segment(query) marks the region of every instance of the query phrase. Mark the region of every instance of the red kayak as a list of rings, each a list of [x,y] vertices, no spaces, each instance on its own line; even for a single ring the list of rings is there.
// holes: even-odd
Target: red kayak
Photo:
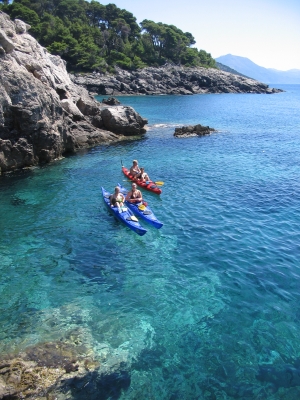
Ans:
[[[122,171],[127,178],[133,182],[134,182],[139,186],[145,189],[157,194],[161,194],[162,192],[162,190],[152,181],[142,182],[144,181],[133,179],[135,178],[131,175],[129,170],[123,166],[122,167]]]

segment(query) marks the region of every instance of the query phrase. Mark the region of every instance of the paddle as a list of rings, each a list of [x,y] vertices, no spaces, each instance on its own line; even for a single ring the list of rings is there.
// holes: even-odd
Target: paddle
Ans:
[[[138,219],[134,216],[130,216],[125,219],[129,221],[130,220],[136,222],[138,222]]]
[[[155,181],[157,182],[152,182],[154,183],[158,186],[163,186],[164,184],[164,182],[162,181]],[[136,181],[126,180],[122,180],[125,182],[134,182]],[[144,183],[148,184],[151,182],[147,181]]]

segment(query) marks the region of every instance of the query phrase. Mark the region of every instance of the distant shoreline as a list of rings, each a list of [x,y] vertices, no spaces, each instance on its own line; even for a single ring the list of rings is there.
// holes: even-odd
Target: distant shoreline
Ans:
[[[283,90],[279,88],[271,88],[266,84],[244,76],[238,75],[212,68],[188,68],[169,65],[162,67],[149,67],[131,72],[116,68],[116,75],[95,73],[86,74],[70,74],[71,80],[75,83],[86,88],[91,94],[112,96],[125,95],[187,95],[213,93],[243,93],[266,94],[281,93]]]

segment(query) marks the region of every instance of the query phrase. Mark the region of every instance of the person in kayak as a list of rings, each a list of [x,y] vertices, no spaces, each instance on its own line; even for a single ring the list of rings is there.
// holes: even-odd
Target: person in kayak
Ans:
[[[132,183],[132,190],[129,191],[126,196],[125,200],[131,203],[135,203],[142,202],[142,195],[140,191],[140,190],[137,189],[137,185],[134,183]]]
[[[138,161],[137,160],[133,160],[133,164],[130,169],[130,173],[133,177],[134,179],[138,179],[140,177],[141,171],[138,165]]]
[[[116,185],[114,192],[110,197],[110,203],[111,207],[116,207],[121,208],[124,204],[125,199],[124,195],[120,192],[120,188],[117,186]]]
[[[140,169],[141,173],[140,174],[140,178],[138,178],[144,182],[149,181],[150,181],[149,175],[144,171],[144,167],[142,167]]]

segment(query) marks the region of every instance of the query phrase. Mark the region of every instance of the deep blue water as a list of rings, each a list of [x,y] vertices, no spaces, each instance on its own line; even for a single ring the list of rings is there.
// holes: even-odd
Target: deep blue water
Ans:
[[[300,92],[300,85],[280,85],[287,92],[271,95],[236,94],[180,96],[127,97],[119,98],[123,104],[131,105],[149,121],[149,130],[143,139],[110,146],[95,147],[49,165],[0,177],[0,273],[0,353],[20,351],[36,343],[70,337],[70,332],[80,332],[81,339],[103,363],[113,357],[130,364],[130,386],[120,393],[119,399],[275,399],[296,400],[300,398]],[[135,157],[145,167],[152,179],[165,181],[161,197],[145,191],[144,196],[164,225],[160,231],[143,224],[149,231],[141,238],[114,219],[107,211],[101,198],[101,185],[111,191],[118,182],[129,188],[121,172],[121,160],[128,167]],[[219,131],[204,137],[183,139],[173,138],[174,127],[198,123],[213,127]]]

